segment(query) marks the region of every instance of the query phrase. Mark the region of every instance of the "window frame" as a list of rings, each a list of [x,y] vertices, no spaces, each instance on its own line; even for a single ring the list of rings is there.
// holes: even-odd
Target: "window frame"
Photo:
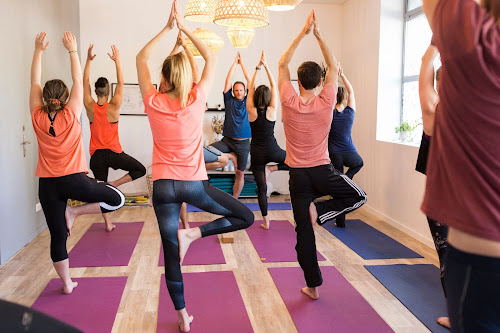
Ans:
[[[407,43],[407,23],[414,19],[418,18],[419,16],[424,15],[423,6],[420,6],[408,11],[408,0],[404,0],[405,2],[404,20],[403,33],[402,66],[401,85],[401,90],[400,119],[399,124],[401,125],[404,121],[404,89],[405,83],[414,82],[418,82],[419,78],[419,74],[415,75],[411,75],[405,76],[406,49]]]

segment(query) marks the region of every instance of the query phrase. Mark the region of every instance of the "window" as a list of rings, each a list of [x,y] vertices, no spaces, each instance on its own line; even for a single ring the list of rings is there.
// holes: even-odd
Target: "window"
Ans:
[[[422,8],[422,0],[406,0],[405,22],[404,33],[403,64],[402,95],[402,107],[400,121],[402,131],[400,135],[401,141],[409,143],[418,144],[422,133],[420,104],[419,100],[418,83],[421,59],[431,41],[432,33]]]

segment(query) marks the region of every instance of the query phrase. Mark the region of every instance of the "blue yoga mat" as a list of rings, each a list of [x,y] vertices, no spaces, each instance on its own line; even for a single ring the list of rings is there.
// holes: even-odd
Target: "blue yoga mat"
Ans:
[[[291,210],[291,204],[287,202],[282,202],[284,203],[268,203],[268,210]],[[260,209],[258,203],[245,203],[245,204],[250,210],[255,211],[259,211]],[[187,207],[187,212],[203,212],[203,210],[188,204]]]
[[[440,273],[438,268],[433,265],[426,264],[408,265],[400,264],[396,265],[364,266],[385,287],[411,312],[433,333],[442,333],[451,332],[436,322],[437,318],[448,315],[446,302],[440,281]]]
[[[322,226],[364,259],[386,259],[409,258],[421,258],[423,257],[405,246],[388,236],[360,220],[346,220],[346,228],[337,228],[334,224],[335,220],[330,220]]]

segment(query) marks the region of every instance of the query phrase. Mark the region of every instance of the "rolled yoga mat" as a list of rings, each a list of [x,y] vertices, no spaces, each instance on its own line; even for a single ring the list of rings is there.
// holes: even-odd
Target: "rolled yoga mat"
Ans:
[[[446,301],[440,280],[440,273],[439,269],[433,265],[426,264],[408,265],[399,264],[395,265],[382,265],[364,266],[383,285],[427,327],[432,333],[441,332],[445,333],[450,331],[440,325],[436,322],[437,318],[443,316],[448,316]]]
[[[411,250],[397,241],[374,228],[360,220],[346,220],[345,224],[345,228],[337,228],[334,224],[335,220],[332,220],[322,225],[324,228],[364,259],[386,259],[409,258],[422,258],[422,256]]]
[[[116,228],[111,232],[105,232],[103,223],[94,223],[91,226],[70,252],[69,257],[70,267],[96,267],[119,266],[128,266],[131,257],[136,245],[144,224],[144,222],[120,222],[115,224]]]
[[[268,203],[268,210],[291,210],[291,204],[288,202],[284,202],[280,203]],[[245,203],[245,204],[250,210],[255,211],[259,211],[260,209],[258,203]],[[187,212],[204,212],[204,211],[198,208],[188,204],[187,207]]]
[[[62,294],[62,283],[59,278],[51,280],[31,307],[50,316],[75,327],[85,332],[106,333],[111,332],[127,280],[127,277],[94,277],[92,278],[75,278],[74,281],[79,283],[70,295]]]
[[[264,230],[259,226],[264,222],[255,220],[254,224],[245,230],[250,238],[262,262],[297,262],[297,255],[295,250],[296,238],[296,233],[292,224],[286,220],[271,220],[269,230]],[[319,261],[327,260],[318,252],[317,253],[318,262]]]
[[[191,326],[191,332],[236,332],[240,333],[253,332],[251,324],[234,276],[232,271],[221,271],[219,272],[185,273],[183,275],[186,307],[189,314],[194,316],[194,320]],[[178,325],[178,317],[167,290],[164,275],[162,275],[161,280],[159,304],[157,332],[179,332]]]
[[[205,265],[224,264],[226,263],[219,239],[217,235],[211,235],[197,240],[190,245],[187,252],[182,265],[184,266],[189,265]],[[161,245],[160,249],[159,266],[164,266],[164,259],[163,248]],[[209,222],[189,222],[190,228],[198,227]]]
[[[394,332],[389,326],[357,291],[342,275],[334,266],[321,266],[323,283],[319,290],[320,298],[314,301],[300,291],[305,285],[303,271],[298,267],[287,268],[283,267],[268,269],[299,332],[356,332],[363,333],[372,332],[377,333]]]

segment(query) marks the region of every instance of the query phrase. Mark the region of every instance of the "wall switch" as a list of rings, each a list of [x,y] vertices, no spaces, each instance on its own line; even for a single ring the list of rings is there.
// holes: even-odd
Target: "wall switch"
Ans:
[[[39,212],[42,208],[40,203],[37,203],[35,206],[36,212]]]

